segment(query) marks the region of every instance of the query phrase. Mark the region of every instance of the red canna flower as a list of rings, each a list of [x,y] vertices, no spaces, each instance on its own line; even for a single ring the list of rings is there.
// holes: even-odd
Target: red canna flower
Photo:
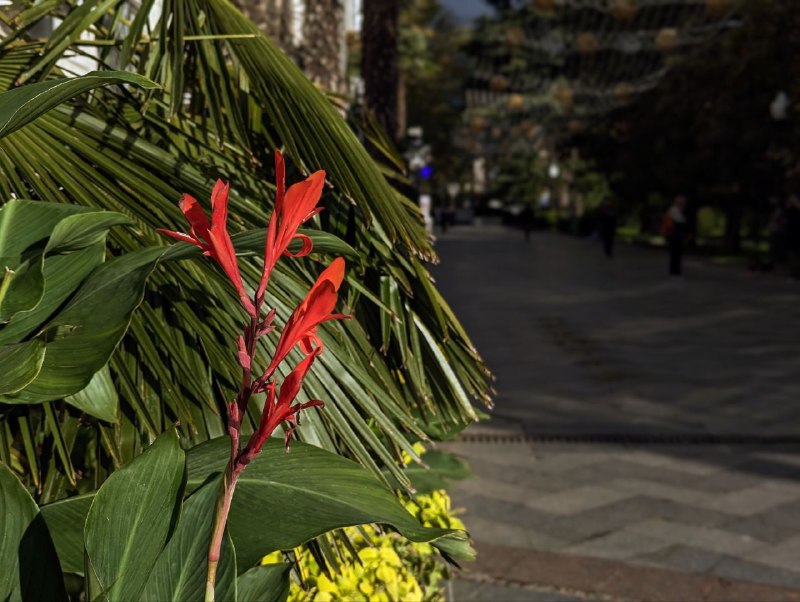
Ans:
[[[285,166],[282,154],[276,149],[275,154],[276,178],[276,195],[275,208],[269,222],[266,239],[264,268],[256,297],[261,299],[267,286],[271,273],[280,257],[285,254],[297,257],[307,255],[312,249],[312,240],[303,234],[297,234],[298,227],[321,211],[316,205],[320,198],[325,180],[325,173],[322,169],[310,175],[306,180],[295,184],[285,191]],[[300,239],[303,244],[299,252],[293,254],[288,251],[289,245],[294,238]]]
[[[215,260],[220,266],[235,288],[247,312],[252,316],[256,316],[255,308],[245,291],[234,250],[227,227],[229,185],[218,179],[211,195],[212,213],[210,222],[196,199],[187,194],[183,195],[179,202],[179,206],[191,226],[189,234],[161,229],[156,230],[181,241],[196,245],[203,250],[204,254]]]
[[[297,307],[288,320],[282,332],[272,359],[268,367],[258,382],[263,386],[271,377],[276,369],[298,342],[306,354],[322,351],[323,346],[317,335],[317,328],[319,324],[332,319],[350,318],[341,314],[332,314],[337,298],[337,294],[344,276],[345,260],[339,256],[320,275],[305,298]]]
[[[311,407],[320,407],[325,404],[319,400],[313,400],[300,404],[291,405],[301,388],[303,380],[321,349],[317,348],[312,353],[305,357],[283,381],[276,402],[275,395],[275,383],[271,382],[266,388],[267,396],[260,420],[259,426],[240,455],[240,465],[246,465],[260,451],[266,441],[281,423],[286,422],[299,425],[299,411]],[[291,426],[285,432],[285,444],[287,452],[289,451],[289,442],[295,426]]]

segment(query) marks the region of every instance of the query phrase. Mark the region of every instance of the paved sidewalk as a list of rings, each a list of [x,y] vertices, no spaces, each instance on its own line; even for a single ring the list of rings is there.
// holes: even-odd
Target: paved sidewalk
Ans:
[[[678,571],[675,575],[698,575],[800,589],[800,286],[795,282],[689,259],[684,280],[665,277],[666,258],[656,251],[622,246],[612,262],[605,259],[594,242],[538,233],[527,245],[519,232],[491,226],[455,229],[436,243],[442,262],[432,273],[497,378],[498,402],[491,421],[468,430],[463,440],[448,446],[468,459],[477,477],[453,486],[454,503],[465,508],[465,521],[478,543]],[[463,599],[499,599],[497,592],[479,594],[488,585],[462,581],[455,593]]]

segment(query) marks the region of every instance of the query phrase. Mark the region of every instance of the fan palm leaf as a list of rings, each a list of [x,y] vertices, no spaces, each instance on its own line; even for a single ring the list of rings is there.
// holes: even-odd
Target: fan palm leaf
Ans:
[[[326,352],[304,388],[306,397],[326,400],[324,412],[308,412],[299,436],[310,442],[352,457],[382,477],[381,466],[388,466],[401,483],[408,484],[395,462],[401,449],[415,456],[408,441],[432,429],[425,425],[463,425],[475,419],[474,400],[489,401],[488,375],[464,331],[431,282],[421,257],[433,256],[416,207],[392,188],[336,110],[276,46],[226,0],[185,0],[163,3],[161,14],[142,17],[154,4],[145,1],[137,14],[127,2],[102,2],[30,4],[3,19],[10,31],[0,45],[0,84],[5,90],[20,81],[39,81],[63,75],[59,61],[89,43],[115,51],[104,58],[152,78],[163,87],[164,94],[103,90],[65,105],[0,140],[0,200],[23,196],[124,212],[136,222],[133,228],[113,230],[108,242],[114,254],[161,242],[153,229],[179,225],[181,217],[175,202],[184,191],[205,200],[217,176],[231,180],[235,227],[242,231],[263,228],[274,201],[270,155],[276,146],[287,150],[299,173],[325,167],[332,185],[324,196],[326,211],[311,229],[322,229],[334,236],[311,257],[278,267],[269,299],[283,319],[313,281],[326,251],[353,255],[343,305],[355,320],[325,325]],[[178,421],[185,436],[195,442],[222,434],[221,408],[236,388],[237,377],[231,344],[243,318],[221,275],[200,259],[169,263],[153,273],[144,302],[109,364],[113,391],[120,399],[120,420],[114,425],[78,413],[69,403],[49,402],[45,413],[27,407],[0,408],[0,459],[25,470],[46,500],[64,496],[77,470],[92,477],[77,488],[95,487],[114,466],[127,461],[167,426]],[[252,279],[259,271],[261,235],[245,234],[237,247],[255,252],[243,258],[243,273]],[[36,39],[30,27],[53,14],[64,19],[48,42]],[[86,470],[91,459],[100,460],[97,470]],[[257,419],[258,407],[250,407],[251,419]]]

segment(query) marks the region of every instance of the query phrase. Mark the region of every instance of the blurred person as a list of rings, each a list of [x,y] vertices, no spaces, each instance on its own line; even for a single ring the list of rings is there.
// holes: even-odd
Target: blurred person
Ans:
[[[451,202],[446,205],[442,211],[441,218],[441,223],[442,233],[445,233],[448,229],[450,227],[454,226],[455,224],[456,209],[454,204]]]
[[[607,200],[602,204],[599,214],[598,229],[598,233],[603,245],[605,255],[609,258],[613,257],[613,249],[617,226],[617,216],[614,204],[611,200]]]
[[[786,246],[791,276],[800,280],[800,199],[796,194],[792,194],[788,197],[785,214],[786,228]]]
[[[678,276],[682,274],[682,262],[684,246],[688,232],[688,227],[686,215],[687,198],[683,195],[679,195],[675,197],[672,205],[664,216],[661,226],[661,235],[666,239],[669,249],[669,274],[673,276]]]
[[[768,224],[769,241],[769,248],[767,262],[765,268],[770,270],[776,264],[786,260],[786,243],[787,231],[786,209],[781,203],[779,199],[774,197],[770,199],[770,205],[772,208]]]
[[[530,242],[531,231],[533,227],[534,217],[534,212],[530,203],[526,203],[520,215],[520,220],[524,235],[525,242]]]

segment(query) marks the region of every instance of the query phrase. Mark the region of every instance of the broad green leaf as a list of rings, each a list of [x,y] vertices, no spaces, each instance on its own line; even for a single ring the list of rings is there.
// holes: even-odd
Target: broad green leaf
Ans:
[[[323,533],[342,527],[370,523],[380,523],[390,525],[411,541],[427,541],[463,558],[470,557],[466,533],[443,529],[425,528],[402,506],[395,496],[359,464],[311,445],[293,443],[290,453],[286,453],[282,441],[271,439],[259,455],[240,476],[227,525],[236,548],[238,569],[242,572],[272,551],[293,548]],[[227,461],[229,439],[223,436],[191,449],[187,454],[188,487],[198,487],[209,475],[222,471]]]
[[[40,254],[27,259],[17,266],[0,265],[0,269],[5,268],[5,281],[0,299],[0,324],[8,322],[17,312],[29,310],[39,302],[44,291],[44,278],[42,272],[42,258]]]
[[[0,600],[18,601],[41,600],[66,600],[62,574],[49,532],[32,497],[17,478],[5,464],[0,463],[0,544]]]
[[[126,330],[131,314],[141,301],[146,281],[164,249],[151,247],[123,255],[101,265],[86,279],[64,309],[46,324],[47,352],[39,374],[25,389],[2,400],[7,403],[39,403],[61,398],[81,391],[89,384],[95,372],[102,368]]]
[[[85,211],[65,213],[60,204],[30,201],[14,201],[0,211],[0,230],[5,232],[3,245],[5,252],[18,254],[6,256],[4,262],[12,271],[11,278],[0,300],[0,322],[16,321],[12,327],[0,333],[0,341],[6,342],[17,340],[29,332],[26,326],[36,326],[34,319],[44,320],[72,292],[91,269],[102,262],[106,232],[111,226],[130,222],[130,218],[115,212],[97,212]],[[80,250],[93,245],[96,251],[65,259],[62,254]],[[50,237],[44,249],[39,245],[42,235]],[[23,259],[20,254],[28,256],[18,265],[14,265],[15,258]],[[49,232],[42,229],[43,223],[53,227]]]
[[[84,539],[91,575],[86,575],[90,584],[95,580],[101,591],[93,589],[89,593],[91,600],[100,596],[105,599],[126,601],[138,599],[147,581],[148,576],[168,539],[169,532],[179,508],[185,464],[184,453],[179,444],[176,431],[172,428],[159,437],[156,442],[128,465],[113,473],[96,494],[86,520]]]
[[[192,600],[202,600],[205,592],[208,549],[217,500],[221,487],[221,478],[216,478],[197,491],[184,502],[178,525],[152,570],[140,600],[144,602],[178,602]],[[236,562],[235,551],[228,535],[223,540],[220,562],[217,573],[216,599],[221,601],[236,600]]]
[[[285,602],[288,597],[290,586],[290,573],[292,565],[288,563],[276,563],[267,565],[253,567],[238,577],[237,584],[238,593],[237,602]]]
[[[12,394],[22,389],[32,382],[40,372],[45,356],[45,344],[39,340],[33,340],[27,342],[0,346],[0,365],[2,369],[0,373],[0,395]]]
[[[45,81],[21,86],[0,94],[0,138],[6,136],[62,103],[89,90],[106,85],[129,83],[145,89],[153,89],[159,87],[155,83],[142,76],[133,73],[117,71],[96,71],[80,77]]]
[[[103,263],[105,252],[104,245],[96,244],[81,250],[61,255],[52,255],[44,259],[43,272],[45,291],[38,303],[28,311],[17,312],[0,330],[0,344],[17,342],[29,336],[51,316],[77,289],[93,270]]]
[[[37,242],[48,238],[58,223],[63,219],[71,215],[91,211],[87,208],[59,203],[50,203],[32,200],[11,199],[0,208],[0,257],[9,257],[20,256],[25,249]]]
[[[118,422],[119,400],[117,391],[113,383],[109,369],[107,365],[94,374],[88,385],[81,391],[65,398],[69,404],[91,415],[106,421],[114,423]]]
[[[48,255],[56,252],[62,253],[81,249],[94,244],[105,242],[105,237],[108,230],[115,225],[131,224],[130,218],[118,212],[106,211],[96,211],[83,213],[66,217],[57,224],[50,235],[45,251]]]
[[[50,531],[60,563],[64,572],[73,573],[82,575],[84,570],[84,529],[86,518],[96,493],[90,493],[82,495],[70,497],[45,505],[41,509],[41,513]]]

